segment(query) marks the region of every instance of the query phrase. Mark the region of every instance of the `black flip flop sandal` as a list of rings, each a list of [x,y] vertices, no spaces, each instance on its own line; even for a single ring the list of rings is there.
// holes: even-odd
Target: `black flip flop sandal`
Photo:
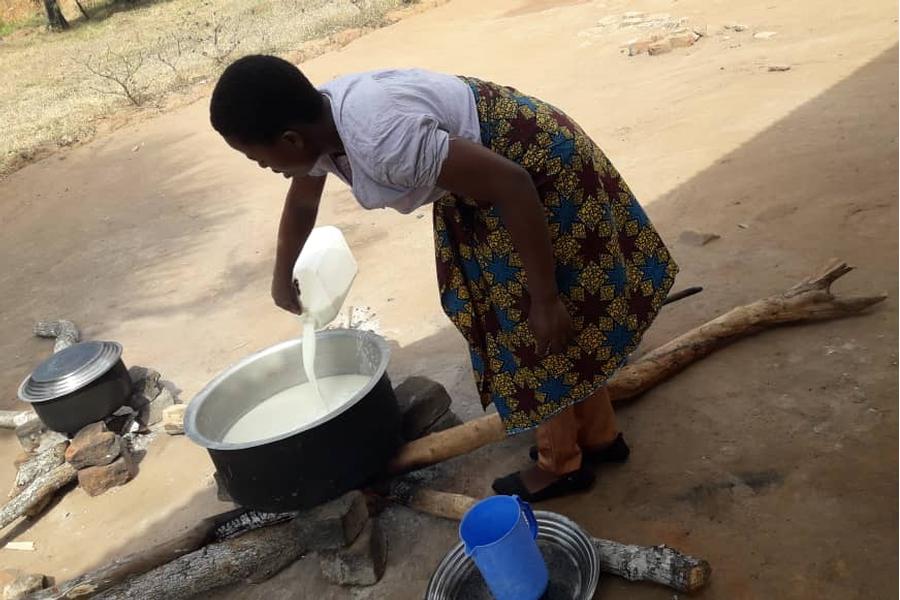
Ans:
[[[591,452],[585,452],[583,456],[585,462],[590,464],[613,463],[624,463],[628,460],[630,453],[630,449],[624,440],[622,433],[619,433],[614,441],[607,447],[603,449]],[[532,446],[529,450],[529,456],[533,462],[538,460],[538,447]]]
[[[497,495],[516,495],[526,502],[537,502],[585,491],[593,485],[595,478],[594,472],[584,469],[580,469],[562,477],[544,488],[533,493],[528,491],[518,472],[496,479],[493,483],[492,488]]]

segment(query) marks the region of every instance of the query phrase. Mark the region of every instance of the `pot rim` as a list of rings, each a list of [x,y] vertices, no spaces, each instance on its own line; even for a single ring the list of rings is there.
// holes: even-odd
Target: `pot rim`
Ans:
[[[317,332],[317,339],[350,336],[373,342],[379,349],[381,356],[378,366],[366,385],[338,409],[300,427],[278,435],[253,441],[237,443],[212,440],[199,432],[196,425],[197,415],[202,405],[221,383],[240,370],[259,359],[282,351],[293,346],[302,346],[302,338],[290,339],[268,347],[249,355],[225,369],[196,394],[187,405],[184,420],[185,434],[195,443],[209,450],[241,450],[266,445],[289,438],[303,432],[314,428],[342,414],[354,406],[375,387],[385,374],[390,356],[390,348],[386,340],[381,336],[372,332],[352,329],[331,329]]]

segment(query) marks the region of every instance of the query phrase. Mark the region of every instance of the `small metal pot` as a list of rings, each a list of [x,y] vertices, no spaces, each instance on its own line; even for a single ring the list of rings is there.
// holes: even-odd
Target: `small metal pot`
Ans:
[[[82,342],[59,351],[39,365],[19,386],[18,396],[22,401],[30,403],[41,420],[48,428],[72,436],[88,424],[104,419],[121,407],[130,397],[132,384],[129,374],[121,359],[122,346],[115,342]]]
[[[321,378],[348,373],[369,376],[369,383],[348,402],[317,420],[290,431],[265,439],[241,443],[222,441],[228,431],[245,413],[278,392],[306,381],[301,358],[302,339],[291,340],[263,350],[240,361],[215,378],[189,404],[184,418],[185,432],[194,442],[208,450],[224,487],[236,503],[255,509],[273,512],[310,508],[363,485],[382,471],[400,440],[400,418],[395,396],[386,371],[390,351],[385,341],[373,333],[351,330],[330,330],[316,334],[316,375]]]

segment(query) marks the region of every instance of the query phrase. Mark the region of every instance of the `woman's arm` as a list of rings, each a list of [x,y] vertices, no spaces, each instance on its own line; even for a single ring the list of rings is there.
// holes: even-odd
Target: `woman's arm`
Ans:
[[[437,182],[441,188],[497,207],[524,264],[531,298],[530,324],[537,342],[537,351],[542,353],[563,351],[571,332],[571,319],[560,298],[555,278],[555,263],[547,220],[538,193],[528,172],[519,165],[478,144],[462,139],[455,139],[450,142],[449,153]]]
[[[271,292],[276,305],[290,312],[299,314],[301,309],[293,282],[293,266],[315,223],[319,205],[326,177],[293,177],[284,205],[278,232],[275,262]]]

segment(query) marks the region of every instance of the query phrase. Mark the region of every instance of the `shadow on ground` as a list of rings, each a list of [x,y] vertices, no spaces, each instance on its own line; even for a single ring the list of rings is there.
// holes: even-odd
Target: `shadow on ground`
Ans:
[[[52,351],[52,343],[31,337],[31,327],[36,320],[66,318],[81,326],[83,340],[121,324],[138,319],[180,313],[199,318],[209,311],[210,297],[229,297],[264,280],[268,255],[256,254],[258,261],[249,263],[227,256],[213,268],[192,265],[192,260],[214,236],[229,235],[229,225],[240,219],[246,208],[213,194],[210,184],[218,175],[214,166],[205,167],[186,151],[184,142],[195,135],[174,131],[144,138],[133,152],[131,139],[94,143],[95,152],[48,158],[57,163],[53,180],[42,179],[38,169],[29,169],[17,175],[19,189],[29,189],[29,197],[11,198],[0,217],[0,222],[18,221],[0,240],[0,250],[6,266],[0,276],[2,288],[16,292],[0,296],[0,307],[7,330],[19,333],[0,340],[0,351],[5,357],[0,379],[1,388],[14,391],[23,377]],[[209,281],[200,294],[186,297],[181,282],[199,279]],[[102,178],[87,180],[80,173],[97,161],[108,164]],[[151,167],[142,162],[140,153],[164,147]],[[14,408],[11,397],[0,398],[0,409]],[[84,273],[84,279],[73,282],[70,273]],[[79,232],[73,241],[71,230]]]

